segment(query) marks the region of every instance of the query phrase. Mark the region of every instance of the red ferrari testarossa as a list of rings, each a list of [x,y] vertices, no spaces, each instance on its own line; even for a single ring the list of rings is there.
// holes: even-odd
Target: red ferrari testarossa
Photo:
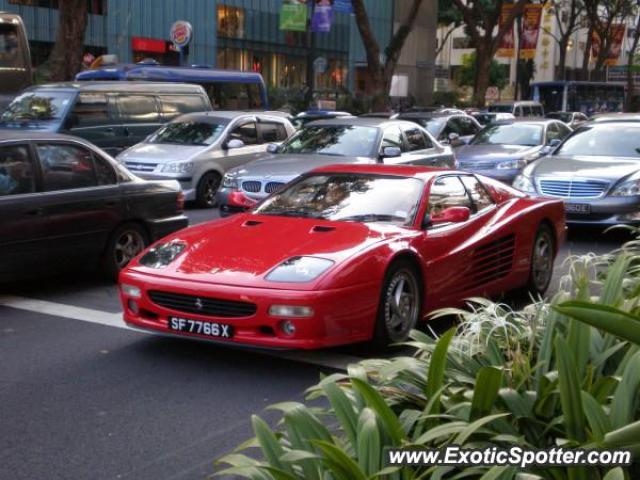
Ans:
[[[421,167],[372,165],[335,165],[305,173],[249,212],[182,230],[149,247],[119,275],[125,322],[136,328],[187,337],[275,348],[313,349],[369,340],[382,345],[406,339],[411,329],[432,310],[447,306],[460,306],[468,296],[493,295],[520,288],[542,295],[550,283],[555,256],[565,236],[565,216],[562,201],[530,197],[491,179],[462,172]]]

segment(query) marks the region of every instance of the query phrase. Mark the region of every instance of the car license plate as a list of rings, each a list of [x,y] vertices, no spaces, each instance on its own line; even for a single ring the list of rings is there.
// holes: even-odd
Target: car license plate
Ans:
[[[228,325],[203,321],[187,319],[180,317],[169,317],[169,329],[173,331],[180,332],[203,335],[216,338],[229,339],[233,337],[233,331],[232,326]]]
[[[572,214],[579,214],[583,215],[591,213],[591,204],[565,203],[565,212]]]

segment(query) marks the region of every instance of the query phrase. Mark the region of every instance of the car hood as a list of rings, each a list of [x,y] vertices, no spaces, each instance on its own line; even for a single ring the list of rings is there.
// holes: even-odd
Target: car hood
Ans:
[[[599,179],[611,181],[616,181],[640,171],[640,159],[605,157],[581,156],[549,156],[541,159],[531,165],[531,171],[526,173],[535,176],[549,176],[570,178],[573,177],[583,177],[593,179]]]
[[[410,231],[402,228],[390,225],[349,222],[333,222],[303,218],[280,217],[247,213],[203,224],[183,230],[164,240],[181,240],[188,246],[183,253],[167,267],[162,269],[145,268],[136,262],[130,267],[134,270],[175,279],[227,285],[266,288],[310,289],[320,279],[304,284],[287,284],[268,282],[264,278],[271,270],[287,259],[298,256],[314,256],[330,259],[336,263],[332,268],[352,257],[357,252],[367,247]]]
[[[542,146],[503,145],[466,145],[456,149],[456,156],[457,160],[462,162],[503,161],[520,158],[537,152]]]
[[[372,159],[364,157],[353,157],[313,154],[270,154],[243,166],[236,171],[241,178],[249,177],[282,176],[293,178],[301,174],[316,168],[334,164],[357,163],[373,163]]]
[[[168,144],[158,144],[140,143],[130,148],[123,152],[118,156],[118,160],[125,162],[150,162],[157,163],[185,161],[190,160],[205,151],[208,147],[202,146],[188,146]]]

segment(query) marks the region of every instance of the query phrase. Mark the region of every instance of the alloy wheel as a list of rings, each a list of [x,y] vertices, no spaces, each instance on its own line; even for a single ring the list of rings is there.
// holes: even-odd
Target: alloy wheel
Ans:
[[[126,230],[121,233],[115,242],[114,255],[115,264],[117,265],[118,269],[122,269],[145,248],[145,244],[144,239],[140,233],[134,230]]]
[[[553,246],[551,238],[547,232],[543,230],[536,238],[534,245],[532,260],[532,278],[535,288],[539,293],[543,293],[547,288],[551,280],[553,268]]]
[[[410,271],[406,269],[401,269],[395,273],[389,282],[386,293],[385,304],[385,324],[389,338],[393,341],[401,341],[405,339],[409,332],[416,324],[419,314],[418,284],[414,274]]]

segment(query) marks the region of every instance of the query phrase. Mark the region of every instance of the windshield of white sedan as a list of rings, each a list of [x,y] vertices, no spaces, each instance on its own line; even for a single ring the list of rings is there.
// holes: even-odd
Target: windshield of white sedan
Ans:
[[[423,188],[423,182],[415,178],[353,174],[328,174],[306,176],[265,201],[253,213],[270,215],[315,218],[333,221],[382,222],[400,225],[408,225],[412,223]]]
[[[619,124],[611,124],[607,125],[597,125],[589,127],[584,127],[565,141],[553,155],[583,156],[640,157],[640,127],[623,126]]]
[[[147,141],[147,143],[158,144],[172,144],[198,146],[211,145],[220,137],[227,124],[190,121],[184,122],[175,122],[168,124],[162,128]]]
[[[348,125],[335,125],[333,126],[315,126],[305,127],[282,146],[279,151],[288,154],[304,154],[311,153],[327,155],[359,157],[357,156],[370,156],[375,149],[375,145],[378,135],[378,129],[374,127],[368,127]]]
[[[471,143],[475,145],[481,145],[485,144],[492,145],[513,145],[536,146],[541,144],[543,131],[542,126],[536,125],[513,123],[514,124],[495,125],[487,127],[478,133]]]

